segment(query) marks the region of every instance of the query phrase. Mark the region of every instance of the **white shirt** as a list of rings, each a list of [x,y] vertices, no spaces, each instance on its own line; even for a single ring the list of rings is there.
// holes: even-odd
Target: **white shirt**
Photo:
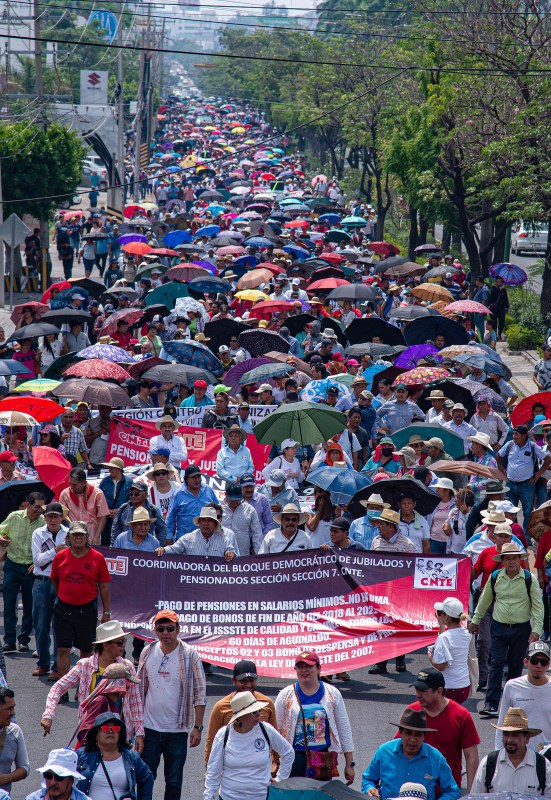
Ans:
[[[31,545],[35,576],[51,577],[51,566],[56,553],[55,547],[65,543],[65,538],[69,529],[62,525],[59,531],[55,534],[50,533],[46,524],[44,526],[34,530],[31,541]]]
[[[468,630],[461,626],[457,628],[453,628],[445,631],[437,637],[432,655],[434,662],[438,664],[447,663],[447,667],[442,671],[445,681],[445,687],[451,689],[461,689],[470,685],[470,679],[468,667],[468,654],[471,636]]]
[[[467,437],[476,435],[477,431],[473,426],[463,420],[460,425],[457,425],[453,419],[448,422],[444,422],[442,426],[461,437],[464,441],[464,453],[467,454],[470,452],[470,443],[467,439]],[[432,421],[436,422],[439,420],[435,419]]]
[[[100,764],[96,770],[92,779],[89,792],[97,800],[114,800],[113,791],[118,799],[125,797],[129,794],[129,787],[122,755],[112,761],[103,761],[110,778],[113,789],[110,786],[105,773]]]
[[[541,686],[537,686],[530,683],[526,674],[524,676],[507,681],[504,688],[499,708],[499,717],[496,724],[502,725],[506,713],[509,707],[522,708],[527,714],[530,727],[543,730],[541,734],[530,737],[528,746],[537,752],[547,743],[551,742],[551,680]],[[503,732],[496,729],[495,742],[496,749],[503,747]]]
[[[150,449],[154,449],[160,446],[168,447],[170,451],[169,463],[173,465],[179,470],[181,467],[181,463],[188,459],[187,449],[184,440],[175,434],[167,441],[162,434],[152,438],[150,441]]]
[[[164,655],[158,642],[152,648],[147,661],[147,669],[148,689],[145,700],[144,717],[144,726],[160,732],[175,732],[180,730],[178,715],[178,700],[181,690],[181,684],[179,654],[179,647],[175,648],[170,654]]]
[[[282,533],[279,527],[267,533],[258,551],[258,555],[282,552],[290,542]],[[284,552],[311,549],[311,541],[309,535],[303,531],[299,529],[293,542]]]
[[[280,764],[276,777],[276,781],[284,780],[289,777],[295,754],[291,745],[270,723],[262,722],[269,744],[258,724],[248,733],[240,733],[230,724],[225,747],[224,740],[227,730],[226,726],[222,727],[215,736],[207,768],[205,783],[204,800],[214,800],[218,792],[226,800],[264,800],[270,782],[271,760],[271,749],[280,755]]]
[[[149,494],[151,503],[161,511],[164,521],[166,519],[173,496],[180,487],[179,484],[174,481],[169,481],[170,486],[168,491],[162,494],[157,488],[155,484],[151,486]]]
[[[541,794],[538,790],[538,781],[536,773],[535,760],[536,752],[528,747],[523,761],[515,769],[504,749],[500,750],[492,783],[492,793],[505,792],[535,796]],[[485,794],[485,776],[487,756],[480,761],[471,790],[471,794]],[[545,797],[551,798],[551,763],[546,760],[546,787],[544,793]]]

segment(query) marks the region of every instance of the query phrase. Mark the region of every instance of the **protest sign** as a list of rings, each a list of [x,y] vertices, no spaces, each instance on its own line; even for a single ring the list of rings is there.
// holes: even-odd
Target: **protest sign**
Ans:
[[[113,411],[111,415],[111,419],[121,417],[143,422],[151,422],[155,423],[163,416],[164,408],[151,408],[149,409],[122,409]],[[178,407],[176,418],[179,424],[194,427],[201,427],[204,413],[209,410],[209,406],[198,407],[195,406],[191,407]],[[251,405],[249,418],[253,426],[279,408],[275,405]],[[230,410],[237,414],[237,406],[229,406]]]

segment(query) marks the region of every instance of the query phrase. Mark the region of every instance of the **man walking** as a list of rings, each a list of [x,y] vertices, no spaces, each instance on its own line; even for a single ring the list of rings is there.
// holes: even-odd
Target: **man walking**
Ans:
[[[141,654],[138,670],[144,707],[145,744],[141,756],[156,778],[161,756],[164,758],[165,800],[180,800],[182,790],[183,772],[187,754],[187,746],[194,747],[200,745],[206,701],[206,682],[200,658],[194,649],[179,639],[179,617],[173,610],[161,610],[154,617],[154,627],[158,642],[146,646]]]

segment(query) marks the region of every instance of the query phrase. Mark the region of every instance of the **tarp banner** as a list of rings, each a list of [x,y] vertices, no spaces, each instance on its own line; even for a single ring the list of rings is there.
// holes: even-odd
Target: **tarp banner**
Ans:
[[[240,659],[253,659],[261,675],[284,678],[295,678],[294,661],[297,653],[314,648],[320,653],[324,674],[362,667],[434,644],[438,632],[433,604],[451,595],[460,599],[467,608],[471,564],[469,559],[396,553],[315,550],[238,558],[228,563],[224,559],[187,556],[164,556],[127,550],[103,549],[113,579],[111,585],[111,613],[128,631],[145,638],[154,638],[150,622],[159,610],[170,609],[179,614],[182,637],[196,647],[202,659],[229,669]]]
[[[133,466],[137,464],[147,465],[150,461],[149,456],[150,440],[160,433],[154,422],[139,421],[114,415],[111,417],[109,439],[107,450],[107,460],[116,457],[121,458],[126,466]],[[216,475],[216,457],[224,442],[221,430],[192,427],[185,426],[176,432],[183,438],[187,448],[189,461],[198,465],[205,475]],[[248,434],[246,443],[251,453],[255,470],[255,478],[258,482],[263,480],[261,473],[268,460],[269,446],[259,444],[253,434]]]
[[[142,409],[125,409],[113,411],[110,418],[123,417],[137,421],[150,422],[156,423],[163,415],[163,408]],[[201,407],[197,407],[178,407],[176,417],[180,425],[184,425],[194,427],[201,427],[204,413],[209,410],[209,406]],[[250,411],[249,418],[253,426],[272,413],[279,407],[275,405],[250,405]],[[237,414],[237,406],[229,406],[229,409]]]

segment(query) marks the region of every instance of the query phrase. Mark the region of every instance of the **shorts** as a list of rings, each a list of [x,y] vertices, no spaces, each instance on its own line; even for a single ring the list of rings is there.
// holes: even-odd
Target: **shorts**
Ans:
[[[58,599],[54,607],[54,630],[58,647],[65,648],[75,647],[84,652],[92,653],[95,638],[98,615],[98,605],[97,600],[81,605],[71,605],[63,602]]]

